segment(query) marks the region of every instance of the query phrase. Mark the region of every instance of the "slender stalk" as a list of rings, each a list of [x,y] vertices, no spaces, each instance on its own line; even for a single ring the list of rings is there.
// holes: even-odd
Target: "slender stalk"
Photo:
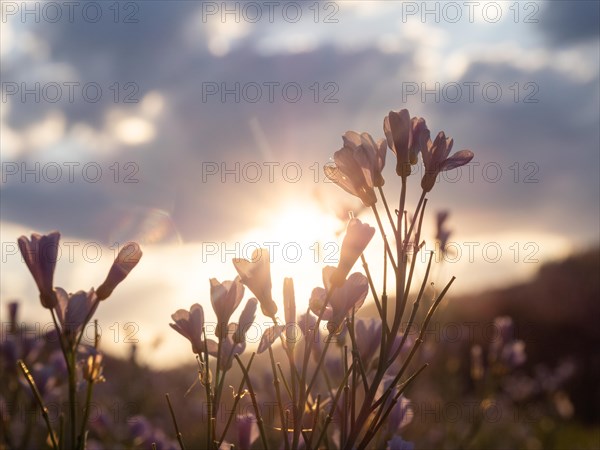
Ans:
[[[320,395],[319,393],[316,397],[316,401],[315,406],[313,409],[314,413],[314,418],[313,420],[311,433],[309,439],[305,442],[307,442],[307,447],[310,449],[312,446],[312,440],[315,434],[318,423],[318,420],[320,412]]]
[[[396,287],[395,310],[394,319],[390,334],[390,340],[392,341],[399,328],[401,318],[400,309],[404,291],[404,284],[406,273],[406,261],[403,244],[401,239],[397,239],[396,242],[397,257],[399,266],[395,271],[396,279]],[[404,176],[400,178],[402,180],[397,222],[397,230],[399,237],[402,229],[401,224],[401,218],[404,212],[406,196],[406,177]]]
[[[255,412],[260,435],[265,450],[269,449],[268,441],[267,439],[263,421],[258,404],[256,398],[255,392],[252,385],[248,372],[241,361],[239,355],[235,354],[234,356],[240,367],[243,373],[243,376],[247,385]]]
[[[380,232],[384,242],[385,249],[387,253],[391,263],[395,271],[397,270],[397,266],[390,247],[378,212],[374,204],[372,207]]]
[[[360,257],[368,282],[369,286],[375,302],[380,317],[383,317],[383,309],[381,304],[379,301],[376,289],[373,282],[370,272],[369,268],[363,253]]]
[[[220,438],[217,447],[220,449],[223,442],[225,438],[227,432],[232,422],[235,412],[237,405],[242,397],[244,390],[243,386],[244,386],[245,381],[243,377],[239,385],[238,390],[234,398],[234,403],[231,411],[229,415],[228,420]],[[255,354],[254,352],[250,358],[247,366],[246,367],[246,371],[250,372],[249,371],[253,361]]]
[[[18,360],[18,364],[29,385],[40,408],[48,431],[49,432],[52,445],[53,449],[58,450],[58,445],[56,441],[56,437],[50,423],[49,417],[48,410],[44,403],[40,393],[35,382],[32,375],[23,360]]]
[[[398,239],[398,232],[391,214],[390,211],[384,192],[381,186],[378,186],[378,190],[380,194],[383,203],[390,223],[394,233],[395,238]]]
[[[178,425],[172,405],[168,393],[165,394],[165,395],[168,405],[170,413],[174,426],[176,433],[177,439],[181,450],[185,450],[185,446],[184,444],[182,435],[179,429]]]
[[[283,442],[286,450],[289,450],[290,446],[287,434],[287,424],[285,418],[285,414],[281,397],[280,384],[273,353],[271,345],[268,348],[272,371],[273,373],[273,382],[276,394],[276,398],[280,415]]]
[[[417,297],[413,304],[413,308],[406,328],[404,332],[400,343],[398,347],[390,359],[388,363],[391,365],[401,352],[409,334],[417,313],[428,279],[433,257],[433,252],[430,252],[430,256],[424,277],[422,281],[421,287]]]
[[[351,370],[347,370],[345,374],[343,379],[338,387],[335,397],[330,407],[330,409],[316,444],[314,448],[318,448],[321,442],[326,435],[327,429],[333,418],[333,415],[336,408],[341,394],[343,390],[342,387],[345,384]]]

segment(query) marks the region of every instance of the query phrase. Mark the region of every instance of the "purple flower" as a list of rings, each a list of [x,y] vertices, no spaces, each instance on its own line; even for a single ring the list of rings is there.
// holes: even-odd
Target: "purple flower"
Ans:
[[[203,338],[204,316],[202,306],[198,304],[193,304],[189,311],[182,309],[177,310],[171,317],[176,322],[169,324],[172,328],[190,341],[192,345],[193,352],[197,354],[204,354],[205,346]],[[217,344],[213,341],[207,338],[206,343],[209,352],[217,350]]]
[[[408,110],[404,109],[399,111],[392,111],[384,118],[384,132],[386,136],[388,145],[397,157],[397,162],[396,171],[399,176],[406,177],[411,174],[411,165],[417,164],[418,158],[418,153],[423,147],[429,135],[429,131],[423,118],[413,117],[411,120]]]
[[[382,323],[374,319],[367,320],[361,319],[357,319],[355,325],[355,331],[357,344],[360,357],[366,370],[369,370],[369,364],[378,352],[381,341],[381,335]]]
[[[63,289],[58,286],[55,290],[57,298],[57,303],[56,310],[62,333],[71,345],[75,345],[77,337],[83,327],[95,311],[98,305],[97,295],[93,288],[87,292],[80,290],[74,294],[68,293]]]
[[[258,302],[256,298],[250,298],[247,302],[244,308],[241,313],[238,321],[238,325],[233,335],[233,339],[235,343],[241,343],[246,341],[246,334],[254,321]]]
[[[376,143],[368,133],[359,134],[353,131],[349,131],[344,134],[343,139],[344,146],[333,154],[334,163],[324,167],[325,175],[331,180],[347,192],[361,199],[365,206],[373,206],[377,201],[374,190],[374,186],[383,186],[384,180],[381,174],[385,161],[386,144],[384,140],[380,140]]]
[[[422,179],[421,184],[422,189],[426,192],[430,192],[435,183],[437,176],[440,172],[450,170],[464,165],[470,162],[474,155],[472,151],[468,150],[462,150],[448,157],[453,145],[453,139],[446,137],[444,131],[438,133],[433,143],[428,138],[426,147],[422,151],[423,161],[425,168],[425,173]]]
[[[232,261],[241,279],[242,283],[248,287],[256,297],[261,305],[261,309],[264,315],[273,318],[277,312],[277,306],[273,300],[271,291],[272,287],[270,269],[270,257],[268,249],[256,249],[253,253],[251,262],[245,259],[236,258]]]
[[[387,442],[387,450],[414,450],[415,447],[413,442],[404,441],[401,437],[396,435],[392,439]]]
[[[254,441],[257,439],[259,434],[255,416],[250,413],[245,415],[238,415],[237,418],[238,444],[241,450],[249,450]]]
[[[60,233],[56,231],[46,235],[41,235],[33,233],[30,241],[26,236],[21,236],[18,240],[19,249],[37,285],[40,295],[40,299],[43,306],[50,309],[56,306],[57,299],[53,289],[53,277],[58,255],[58,245],[60,238]]]
[[[324,304],[327,297],[327,292],[330,292],[329,297],[329,302],[326,307],[323,315],[323,319],[328,320],[327,328],[331,334],[339,332],[345,318],[350,311],[356,310],[363,304],[369,289],[367,277],[359,273],[354,273],[340,286],[334,290],[331,289],[332,284],[331,279],[336,269],[330,266],[326,266],[323,270],[323,280],[325,288],[318,287],[313,289],[309,303],[311,309],[315,314],[319,314]]]
[[[358,218],[352,218],[349,222],[347,228],[346,233],[342,242],[338,266],[333,275],[331,280],[333,286],[337,287],[344,283],[348,274],[360,256],[366,248],[375,233],[375,229],[367,224],[363,224]]]
[[[103,300],[109,297],[116,286],[126,278],[130,272],[139,262],[143,254],[139,245],[134,242],[128,242],[121,250],[117,256],[104,282],[98,287],[97,291],[98,299]]]
[[[215,334],[219,339],[227,337],[227,331],[228,322],[232,314],[239,305],[244,294],[244,287],[240,280],[240,277],[236,277],[233,281],[225,281],[221,283],[214,278],[210,278],[211,294],[211,302],[217,318],[217,324]]]

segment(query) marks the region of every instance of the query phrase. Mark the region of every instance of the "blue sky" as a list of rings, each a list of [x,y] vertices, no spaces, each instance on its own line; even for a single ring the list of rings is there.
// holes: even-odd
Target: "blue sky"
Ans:
[[[337,213],[360,206],[334,185],[323,182],[322,168],[341,145],[341,134],[350,129],[383,137],[382,122],[388,111],[404,108],[425,118],[432,131],[443,130],[455,139],[455,149],[473,149],[476,158],[453,179],[441,180],[430,195],[430,210],[451,209],[450,226],[460,255],[440,267],[439,276],[459,275],[456,293],[495,287],[532,275],[540,263],[598,243],[599,215],[599,43],[598,2],[483,2],[471,7],[463,2],[206,2],[148,1],[123,3],[85,2],[72,11],[64,2],[3,2],[0,46],[2,86],[1,115],[1,236],[3,248],[1,300],[21,298],[26,316],[46,320],[25,267],[13,247],[18,235],[59,229],[74,251],[60,260],[55,282],[69,291],[98,286],[107,271],[117,242],[140,240],[146,253],[141,264],[98,314],[104,324],[136,322],[145,341],[163,334],[163,353],[179,340],[166,327],[171,311],[208,299],[208,277],[231,279],[235,274],[229,260],[249,242],[273,242],[303,251],[301,260],[275,252],[274,289],[281,290],[281,276],[296,276],[301,299],[318,283],[327,243],[339,242]],[[387,197],[396,202],[399,184],[394,174],[394,156],[390,152],[385,174]],[[418,196],[418,178],[415,174],[408,202],[413,208]],[[381,251],[380,242],[373,242],[371,259]],[[126,346],[117,342],[115,351],[126,352]],[[434,234],[432,216],[425,230]]]

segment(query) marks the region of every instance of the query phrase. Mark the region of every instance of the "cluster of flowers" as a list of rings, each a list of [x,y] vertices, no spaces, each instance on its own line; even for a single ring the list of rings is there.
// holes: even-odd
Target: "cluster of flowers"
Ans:
[[[375,233],[375,229],[354,217],[350,219],[342,244],[338,266],[323,267],[323,287],[314,287],[309,302],[309,310],[297,318],[293,280],[287,277],[283,284],[284,321],[277,318],[278,306],[273,299],[269,255],[266,249],[256,250],[251,260],[233,259],[238,276],[232,281],[210,280],[211,303],[218,322],[215,332],[216,342],[205,334],[203,305],[195,304],[188,310],[180,309],[173,314],[171,327],[189,340],[200,365],[200,379],[205,387],[211,420],[206,424],[207,448],[217,449],[226,444],[225,438],[237,404],[248,389],[254,408],[253,420],[238,424],[237,448],[250,448],[250,425],[253,421],[258,428],[262,448],[268,448],[274,437],[267,434],[249,370],[255,355],[269,351],[279,424],[270,424],[282,434],[277,445],[286,449],[319,448],[322,442],[335,442],[338,449],[364,448],[374,441],[381,445],[381,439],[391,449],[410,449],[413,445],[403,440],[396,433],[410,421],[408,400],[401,394],[423,367],[404,380],[404,374],[421,342],[428,323],[451,283],[436,298],[423,321],[418,339],[411,339],[399,329],[413,276],[415,255],[409,267],[408,242],[415,242],[414,255],[422,248],[420,233],[426,201],[425,196],[434,186],[439,173],[468,163],[474,156],[470,150],[462,150],[449,157],[454,142],[441,131],[432,142],[424,118],[411,117],[406,109],[385,116],[383,128],[386,138],[376,142],[370,134],[348,131],[343,136],[343,147],[334,154],[333,164],[325,166],[325,175],[374,211],[387,253],[384,260],[392,265],[396,282],[396,303],[393,316],[388,318],[386,279],[380,296],[374,286],[363,253]],[[236,359],[245,377],[238,391],[234,393],[234,407],[224,429],[217,431],[216,420],[226,374]],[[388,145],[397,158],[396,173],[403,179],[398,214],[393,220],[383,192],[383,172]],[[421,153],[426,170],[421,181],[422,194],[409,228],[405,214],[406,182]],[[257,350],[245,365],[239,357],[246,348],[245,334],[254,319],[258,304],[264,315],[272,320],[273,325],[264,332]],[[384,203],[398,252],[394,257],[376,207],[377,189]],[[354,317],[367,296],[370,289],[381,319],[368,322]],[[276,361],[272,346],[279,339],[288,360],[287,376]],[[255,295],[247,301],[237,323],[228,322],[244,296],[244,285]],[[429,265],[409,321],[414,321],[429,273]],[[325,356],[332,342],[340,344],[341,356],[333,361]],[[366,273],[349,273],[360,257]],[[339,430],[327,429],[334,418],[338,418]],[[214,379],[210,370],[209,358],[216,360]],[[326,320],[325,339],[321,337],[320,323]],[[333,376],[337,364],[339,377]],[[391,429],[382,425],[397,424]],[[319,381],[326,380],[326,389]]]
[[[70,294],[61,287],[55,287],[53,282],[58,253],[60,235],[57,231],[46,235],[32,234],[29,240],[25,235],[19,238],[18,243],[21,254],[38,288],[42,306],[50,310],[61,351],[62,357],[55,355],[54,360],[67,375],[69,395],[68,408],[68,433],[61,430],[57,433],[52,427],[48,418],[48,411],[44,403],[43,395],[56,379],[49,372],[35,366],[34,376],[22,359],[17,362],[30,386],[35,398],[41,409],[48,431],[48,440],[54,449],[65,447],[65,441],[69,442],[70,449],[85,449],[90,406],[94,384],[103,381],[103,358],[98,349],[99,340],[97,332],[93,347],[81,345],[84,329],[92,318],[100,302],[109,298],[115,288],[122,282],[141,259],[142,251],[137,243],[127,243],[118,254],[103,283],[96,289],[92,288],[86,292],[82,290]],[[82,408],[77,400],[77,392],[82,382],[86,383],[86,401]],[[16,316],[16,305],[13,312]]]

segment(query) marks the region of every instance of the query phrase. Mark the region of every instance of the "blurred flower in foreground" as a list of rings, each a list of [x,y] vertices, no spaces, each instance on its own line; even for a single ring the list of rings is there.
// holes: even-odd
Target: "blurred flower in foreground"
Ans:
[[[258,438],[259,434],[255,416],[250,413],[244,415],[238,415],[237,418],[238,443],[240,450],[249,450],[253,442]]]
[[[193,352],[197,354],[204,354],[205,346],[202,336],[204,324],[204,315],[202,306],[198,304],[193,304],[189,311],[182,309],[177,310],[171,317],[176,322],[169,324],[172,328],[188,339],[191,343]],[[218,345],[213,341],[207,338],[206,342],[209,352],[212,350],[216,351]]]
[[[335,290],[331,291],[331,279],[336,268],[329,266],[323,267],[323,280],[325,288],[318,287],[313,289],[309,302],[311,310],[318,315],[322,308],[327,297],[327,292],[332,291],[329,295],[329,301],[323,314],[323,319],[328,321],[327,327],[330,334],[338,332],[347,314],[354,309],[355,311],[363,304],[369,289],[367,277],[357,272],[352,274],[344,283]]]
[[[142,252],[140,246],[134,242],[129,242],[122,248],[114,262],[105,281],[97,288],[97,295],[99,300],[103,300],[109,297],[116,286],[126,278],[130,272],[138,263],[142,256]]]
[[[412,442],[405,441],[399,436],[394,436],[391,440],[387,442],[387,450],[414,450],[415,446]]]
[[[40,299],[43,306],[48,309],[55,307],[57,303],[57,298],[53,288],[53,277],[58,255],[58,245],[60,238],[60,233],[55,231],[47,235],[41,235],[33,233],[30,240],[25,236],[19,237],[18,242],[20,251],[37,285],[40,295]]]
[[[472,151],[468,150],[462,150],[448,157],[453,145],[453,139],[445,137],[445,133],[441,130],[438,134],[433,143],[428,138],[426,147],[422,151],[423,161],[425,168],[425,173],[421,181],[421,187],[426,192],[430,192],[435,183],[437,176],[440,172],[450,170],[464,165],[470,162],[474,155]]]
[[[414,117],[411,119],[407,108],[400,111],[391,111],[384,119],[384,132],[386,136],[388,145],[397,157],[397,162],[396,171],[399,176],[406,177],[411,174],[411,165],[418,163],[418,154],[425,145],[429,136],[429,131],[423,118]]]
[[[336,287],[343,284],[348,274],[360,256],[366,248],[375,233],[375,229],[367,224],[363,224],[359,219],[353,218],[349,222],[347,227],[346,234],[342,242],[338,266],[331,278],[332,286]]]
[[[385,163],[385,141],[381,140],[376,143],[368,133],[359,134],[350,130],[343,137],[344,146],[333,154],[334,164],[324,166],[324,172],[327,177],[347,192],[360,198],[365,206],[373,206],[377,201],[374,190],[374,186],[382,186],[384,182],[381,172]]]
[[[256,297],[260,303],[263,314],[268,317],[274,317],[277,312],[277,306],[272,297],[272,287],[270,269],[270,257],[268,249],[256,249],[253,253],[251,262],[245,259],[237,258],[233,259],[233,263],[241,279],[242,283],[248,287]]]
[[[446,210],[437,212],[436,221],[436,239],[439,243],[440,247],[440,251],[442,254],[446,253],[446,246],[448,242],[450,236],[452,232],[445,227],[445,223],[449,215],[449,211]]]
[[[210,278],[211,301],[213,309],[217,317],[217,324],[215,334],[218,338],[225,338],[227,335],[228,322],[232,314],[239,305],[244,294],[244,287],[240,281],[240,277],[236,277],[233,281],[225,281],[221,283],[214,278]]]

